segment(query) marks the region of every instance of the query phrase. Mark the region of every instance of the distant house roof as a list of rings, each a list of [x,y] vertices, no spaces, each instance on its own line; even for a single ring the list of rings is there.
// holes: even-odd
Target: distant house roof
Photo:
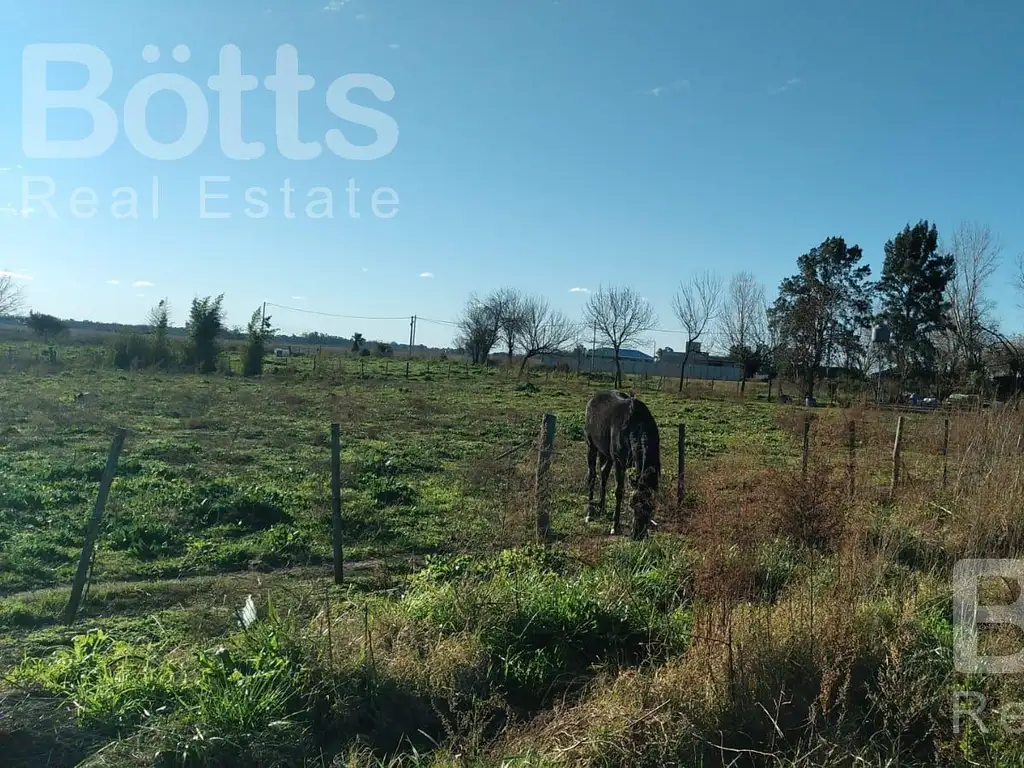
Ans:
[[[653,361],[653,357],[647,354],[637,350],[625,349],[620,349],[619,354],[619,359],[629,359],[645,361]],[[615,354],[613,348],[599,348],[594,351],[595,357],[601,357],[614,358]]]

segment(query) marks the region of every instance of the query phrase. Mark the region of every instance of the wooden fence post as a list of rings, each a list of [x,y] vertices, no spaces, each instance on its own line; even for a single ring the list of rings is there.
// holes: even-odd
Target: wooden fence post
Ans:
[[[678,424],[678,444],[677,467],[677,509],[680,514],[683,512],[685,496],[685,424]]]
[[[332,453],[331,458],[332,484],[332,533],[334,576],[335,584],[343,584],[343,555],[341,505],[340,436],[340,423],[332,423],[331,428]]]
[[[805,415],[803,427],[802,469],[802,477],[806,478],[807,468],[809,456],[809,444],[810,422],[810,415]]]
[[[848,424],[848,443],[849,459],[848,470],[849,493],[852,498],[855,493],[856,461],[856,438],[855,421],[850,420]]]
[[[89,572],[96,539],[99,534],[103,516],[111,485],[115,475],[117,464],[127,433],[126,429],[118,428],[115,434],[107,461],[102,474],[98,494],[89,523],[77,570],[72,586],[70,598],[65,610],[64,620],[67,625],[72,624],[76,616]]]
[[[542,541],[546,541],[550,531],[550,521],[548,505],[547,478],[550,466],[554,443],[556,427],[556,417],[552,414],[544,414],[542,424],[541,444],[538,457],[535,486],[535,507],[538,538]]]
[[[942,473],[942,488],[945,489],[947,485],[948,469],[948,455],[949,433],[949,419],[947,416],[944,420],[944,435],[942,451],[943,462]]]
[[[901,456],[904,418],[902,414],[898,418],[892,457],[892,475],[889,493],[889,502],[893,500],[899,482],[901,465]]]

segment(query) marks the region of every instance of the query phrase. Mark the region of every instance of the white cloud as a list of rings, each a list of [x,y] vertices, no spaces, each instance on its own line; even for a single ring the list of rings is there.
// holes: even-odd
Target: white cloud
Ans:
[[[368,19],[369,18],[367,14],[362,13],[355,15],[355,19],[358,20],[363,21]]]
[[[781,85],[769,89],[769,93],[772,95],[776,95],[789,90],[801,84],[802,80],[799,78],[791,78]]]
[[[400,48],[400,44],[396,43],[392,43],[387,46],[391,49],[395,50]]]
[[[337,12],[341,11],[344,6],[349,0],[330,0],[327,4],[323,9],[324,11],[333,12]]]
[[[4,270],[0,270],[0,277],[7,277],[18,280],[33,280],[34,278],[26,274],[20,273]]]
[[[27,218],[30,214],[34,213],[38,209],[30,208],[16,208],[13,204],[9,203],[5,206],[0,208],[0,214],[5,214],[15,216],[22,216]]]
[[[434,274],[430,272],[424,272],[419,275],[420,278],[433,278]]]
[[[568,291],[575,293],[588,293],[591,291],[587,288],[581,287],[573,287]]]
[[[643,94],[656,97],[680,90],[688,90],[690,87],[690,81],[685,79],[678,79],[666,85],[659,85],[642,91]]]
[[[362,270],[361,271],[365,273],[369,271],[368,268],[364,267],[360,269]]]
[[[146,287],[152,287],[155,285],[151,282],[143,280],[133,282],[132,286],[137,288]]]
[[[118,279],[110,279],[112,280],[107,280],[106,283],[110,285],[119,285],[121,281]]]
[[[301,301],[305,301],[307,297],[301,296],[292,296],[291,299],[294,300]]]

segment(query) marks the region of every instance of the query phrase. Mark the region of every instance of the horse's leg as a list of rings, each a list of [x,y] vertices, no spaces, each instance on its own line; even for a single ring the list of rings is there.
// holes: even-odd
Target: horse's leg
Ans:
[[[595,512],[593,499],[594,487],[597,473],[596,468],[598,453],[596,446],[588,439],[587,444],[587,460],[588,470],[586,482],[588,498],[585,522],[591,522]]]
[[[601,472],[601,477],[600,498],[599,502],[600,514],[603,517],[606,513],[606,493],[608,480],[612,464],[612,460],[602,457]]]
[[[616,463],[615,467],[616,479],[616,491],[615,508],[612,525],[610,533],[613,537],[619,535],[620,529],[620,523],[621,507],[624,493],[625,475],[625,465]]]

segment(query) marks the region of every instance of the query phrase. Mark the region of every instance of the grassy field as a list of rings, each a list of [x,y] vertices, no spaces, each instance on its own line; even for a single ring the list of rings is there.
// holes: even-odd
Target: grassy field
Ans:
[[[554,373],[517,380],[503,370],[434,363],[350,359],[274,361],[260,381],[232,376],[113,371],[96,349],[66,348],[57,361],[0,368],[0,749],[10,765],[684,765],[1023,764],[1021,738],[999,727],[998,706],[1019,699],[1019,675],[961,676],[953,671],[950,572],[958,557],[1013,557],[1024,542],[1019,442],[1023,422],[1014,411],[953,415],[943,483],[943,415],[906,414],[901,485],[888,499],[896,415],[881,411],[800,408],[769,403],[758,389],[690,387],[684,396],[633,381],[662,428],[664,467],[656,536],[640,544],[607,537],[607,521],[585,525],[583,417],[587,396],[605,383]],[[129,428],[79,620],[69,629],[60,620],[114,427]],[[549,507],[554,541],[536,546],[533,495],[539,427],[545,412],[558,418]],[[330,423],[341,423],[345,586],[333,585],[331,564]],[[967,718],[954,726],[954,691],[987,695],[986,734]],[[686,495],[680,511],[675,496],[676,424],[686,424]],[[813,416],[807,473],[801,471],[803,421]],[[250,595],[258,618],[246,627],[238,614]],[[847,424],[857,425],[851,477]],[[990,632],[996,645],[1014,639]]]

